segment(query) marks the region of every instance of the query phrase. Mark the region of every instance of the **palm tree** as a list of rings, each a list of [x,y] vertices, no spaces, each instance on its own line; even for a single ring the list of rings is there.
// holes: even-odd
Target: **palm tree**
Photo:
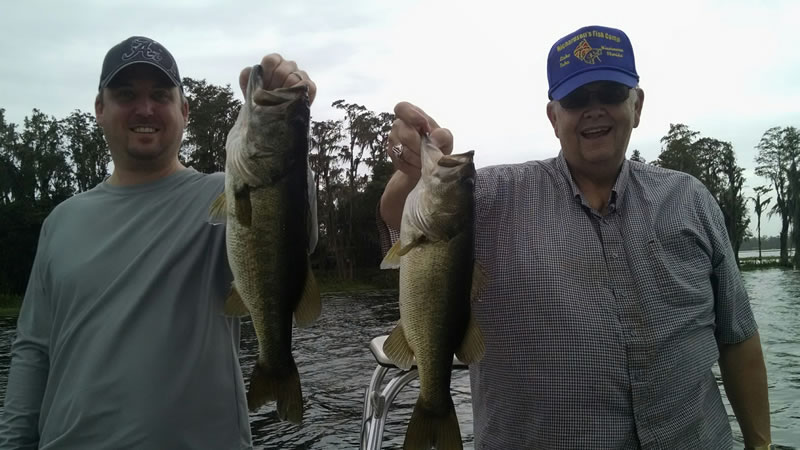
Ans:
[[[771,189],[767,186],[760,186],[755,188],[756,196],[752,199],[754,200],[755,210],[757,217],[757,231],[758,241],[759,259],[759,263],[761,263],[761,241],[760,224],[761,216],[764,211],[766,206],[770,203],[772,197],[761,200],[761,196],[767,194]]]

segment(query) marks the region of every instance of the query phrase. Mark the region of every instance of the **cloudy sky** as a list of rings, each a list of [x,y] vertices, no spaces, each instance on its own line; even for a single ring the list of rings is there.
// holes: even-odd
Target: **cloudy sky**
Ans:
[[[453,1],[307,0],[279,1],[165,0],[75,0],[68,2],[28,0],[0,5],[0,108],[5,108],[7,120],[21,125],[34,107],[61,119],[76,109],[92,111],[103,56],[110,47],[131,35],[144,35],[158,40],[175,55],[182,75],[236,87],[239,69],[257,63],[263,55],[274,51],[296,61],[314,78],[319,90],[312,114],[316,120],[340,118],[330,104],[338,99],[359,103],[376,112],[391,111],[400,99],[416,103],[454,133],[456,151],[475,150],[477,167],[552,157],[559,147],[545,114],[547,95],[546,58],[552,42],[584,25],[601,25],[624,29],[632,41],[641,84],[646,94],[642,122],[631,138],[629,152],[638,148],[647,161],[657,158],[670,123],[684,123],[703,135],[732,143],[750,189],[766,182],[753,174],[755,149],[764,131],[773,126],[800,126],[800,49],[797,45],[796,18],[800,16],[799,1],[677,0],[670,2],[545,2],[509,0]],[[778,219],[762,223],[762,233],[775,236],[779,231]]]

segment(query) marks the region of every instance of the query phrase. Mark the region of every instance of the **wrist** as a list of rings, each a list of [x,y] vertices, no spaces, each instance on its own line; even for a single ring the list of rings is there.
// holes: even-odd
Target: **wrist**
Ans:
[[[411,175],[406,172],[401,170],[397,170],[395,176],[398,177],[400,182],[409,187],[413,189],[413,188],[417,183],[420,177],[421,177],[421,173],[417,173],[416,175]]]

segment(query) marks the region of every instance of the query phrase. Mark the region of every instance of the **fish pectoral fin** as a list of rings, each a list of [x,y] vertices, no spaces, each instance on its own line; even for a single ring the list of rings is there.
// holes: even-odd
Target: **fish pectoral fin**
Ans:
[[[466,364],[471,364],[478,361],[483,357],[485,350],[485,346],[482,333],[471,311],[470,319],[464,334],[461,344],[455,353],[459,360]]]
[[[250,197],[250,190],[249,186],[245,184],[238,190],[234,192],[235,210],[235,215],[240,224],[244,226],[250,227],[252,222],[252,209]]]
[[[398,240],[389,250],[382,261],[380,265],[380,269],[398,269],[400,266],[401,255],[399,255],[399,250],[402,243]]]
[[[473,266],[472,280],[471,293],[470,295],[471,301],[476,301],[481,291],[485,286],[488,282],[488,277],[485,271],[480,263],[476,259]]]
[[[210,208],[210,216],[211,220],[215,223],[225,223],[227,216],[227,207],[226,203],[225,192],[223,191],[213,202]]]
[[[241,317],[249,315],[249,311],[235,287],[236,286],[232,286],[228,297],[224,306],[224,314],[228,316],[237,317]]]
[[[302,296],[294,312],[295,324],[299,327],[305,327],[311,325],[319,316],[321,312],[321,299],[319,289],[310,266],[310,260],[307,272],[306,279]]]
[[[384,343],[383,350],[387,357],[399,368],[405,370],[410,370],[414,363],[414,354],[407,341],[403,329],[402,323],[398,323],[394,329],[390,334]]]
[[[421,235],[418,239],[409,244],[404,246],[401,240],[396,241],[394,245],[389,250],[380,265],[380,269],[398,269],[400,266],[401,257],[407,253],[425,239],[425,237]]]

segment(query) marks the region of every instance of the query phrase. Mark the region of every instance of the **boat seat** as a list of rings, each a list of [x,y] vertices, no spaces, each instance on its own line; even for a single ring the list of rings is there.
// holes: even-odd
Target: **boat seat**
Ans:
[[[382,444],[384,427],[389,409],[396,396],[408,383],[417,378],[418,372],[415,364],[408,370],[398,369],[386,355],[383,350],[383,345],[388,336],[384,335],[373,338],[369,344],[369,348],[377,363],[369,384],[365,391],[360,437],[360,450],[379,450]],[[453,361],[453,370],[460,370],[469,369],[467,365],[454,356]],[[384,380],[391,371],[392,375],[384,387]]]

